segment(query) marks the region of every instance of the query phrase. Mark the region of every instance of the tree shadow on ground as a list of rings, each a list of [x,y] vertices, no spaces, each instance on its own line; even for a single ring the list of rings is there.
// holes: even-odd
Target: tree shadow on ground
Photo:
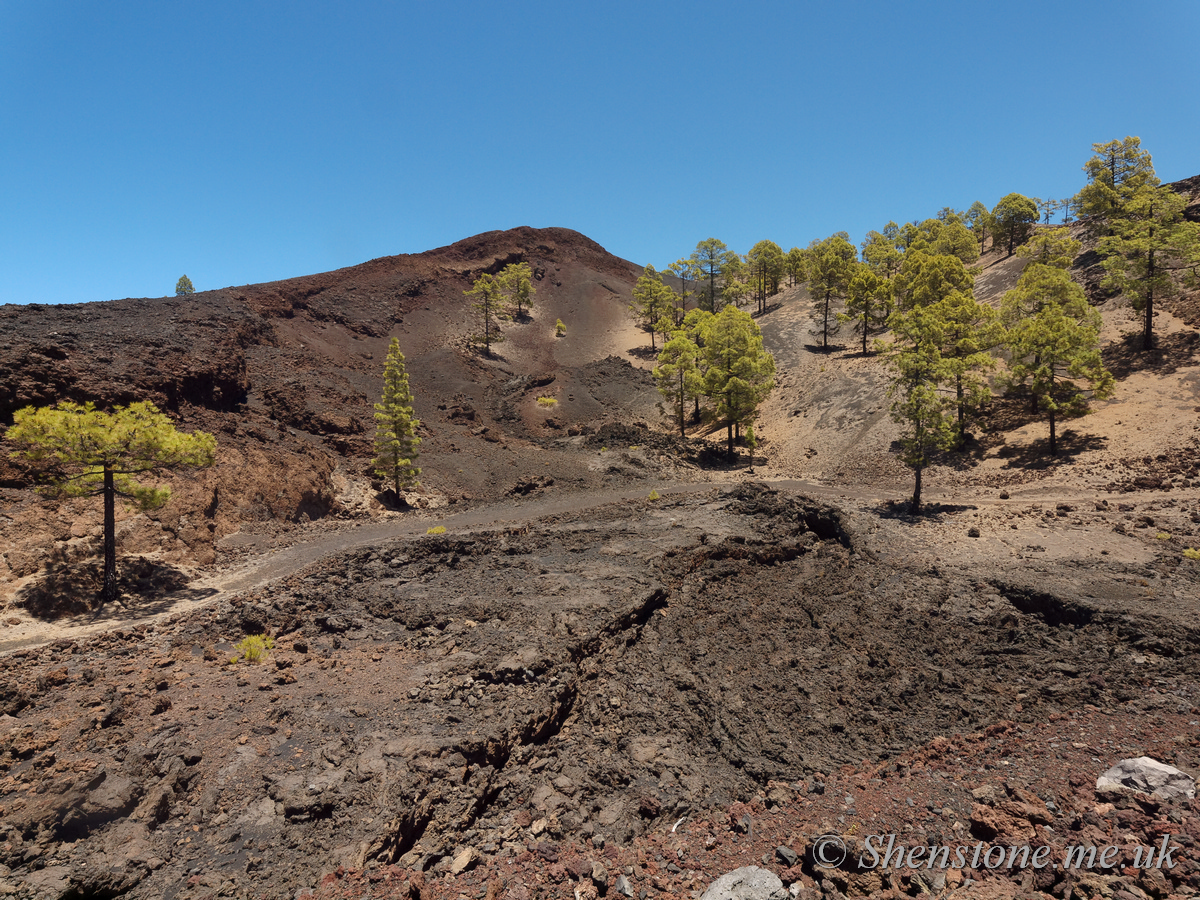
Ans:
[[[1105,449],[1108,439],[1103,436],[1091,434],[1082,434],[1072,429],[1065,429],[1058,435],[1057,444],[1058,452],[1056,456],[1050,455],[1049,434],[1024,445],[1004,445],[997,453],[997,457],[1006,460],[1003,468],[1012,469],[1016,468],[1042,470],[1073,463],[1076,457],[1085,452]]]
[[[631,356],[641,360],[657,359],[662,348],[655,349],[644,345],[640,345],[637,347],[628,349],[626,352]]]
[[[469,352],[478,359],[491,362],[507,363],[508,359],[496,350],[496,346],[504,341],[493,341],[491,349],[486,349],[480,338],[479,340],[472,339],[461,342],[459,346],[465,345]]]
[[[102,604],[103,569],[99,560],[71,561],[62,550],[54,554],[42,575],[18,591],[15,598],[15,605],[25,608],[35,619],[50,620],[90,613],[93,617],[114,621],[133,620],[167,611],[181,601],[196,601],[216,593],[215,589],[188,589],[189,576],[176,566],[142,557],[129,557],[118,561],[118,585],[121,599],[115,604]]]
[[[735,454],[731,460],[725,449],[708,446],[701,448],[695,457],[696,464],[701,468],[708,471],[737,471],[746,469],[749,465],[749,457],[742,447],[735,444]],[[766,464],[766,456],[760,453],[756,453],[755,461],[761,465]]]
[[[977,506],[969,504],[953,504],[930,501],[923,502],[919,513],[915,514],[910,513],[911,498],[902,500],[892,499],[882,501],[869,508],[875,515],[881,518],[912,522],[931,520],[939,523],[949,516],[958,513],[977,510]]]
[[[415,508],[407,500],[404,494],[397,495],[393,488],[385,488],[374,492],[373,497],[378,502],[386,509],[390,511],[403,512],[411,511]]]
[[[759,318],[770,314],[782,308],[784,304],[780,301],[772,303],[768,303],[762,311],[756,310],[751,313],[752,318]]]
[[[1142,336],[1140,332],[1126,334],[1103,349],[1101,354],[1104,365],[1117,379],[1123,379],[1136,372],[1152,372],[1158,375],[1171,375],[1180,368],[1196,365],[1195,355],[1200,349],[1200,333],[1183,331],[1155,337],[1155,346],[1147,352],[1141,349]]]
[[[847,347],[842,344],[831,344],[827,347],[815,344],[803,344],[805,350],[811,353],[825,355],[831,355],[837,352],[844,351]]]
[[[976,411],[976,418],[983,428],[994,435],[1023,427],[1031,423],[1045,418],[1045,412],[1040,409],[1032,409],[1031,395],[1027,392],[1019,389],[1003,396],[994,396]]]

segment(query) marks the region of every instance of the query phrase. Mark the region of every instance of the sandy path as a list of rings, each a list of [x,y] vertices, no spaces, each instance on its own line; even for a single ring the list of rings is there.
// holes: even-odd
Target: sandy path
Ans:
[[[51,622],[26,619],[3,632],[0,655],[60,640],[76,640],[108,630],[130,627],[188,613],[245,591],[256,590],[330,556],[353,549],[421,535],[434,525],[442,525],[451,533],[503,528],[547,516],[574,514],[590,508],[643,499],[652,486],[648,483],[633,487],[524,498],[476,507],[450,516],[426,512],[381,521],[353,524],[322,532],[292,544],[202,575],[185,590],[141,604],[104,608],[88,614]],[[886,499],[903,499],[903,493],[881,485],[841,485],[789,478],[767,478],[742,472],[717,481],[653,484],[662,497],[716,490],[741,481],[760,481],[776,488],[831,502],[864,516],[871,530],[882,527],[912,539],[914,548],[928,550],[932,560],[947,552],[968,525],[961,516],[936,516],[908,523],[878,517]],[[926,492],[927,503],[966,510],[971,521],[999,521],[1018,508],[1027,509],[1034,504],[1066,502],[1089,504],[1103,496],[1094,487],[1043,483],[1013,490],[1011,500],[1000,500],[996,494],[981,498],[978,492],[957,496],[932,484]],[[1076,554],[1105,549],[1128,562],[1145,556],[1129,542],[1114,540],[1109,527],[1077,530],[1062,551]],[[973,554],[996,558],[999,564],[1020,556],[1034,526],[1031,522],[1010,533],[997,533],[994,540],[967,544]],[[1200,500],[1200,491],[1176,492],[1177,499]],[[1048,536],[1043,531],[1037,535],[1044,544]]]

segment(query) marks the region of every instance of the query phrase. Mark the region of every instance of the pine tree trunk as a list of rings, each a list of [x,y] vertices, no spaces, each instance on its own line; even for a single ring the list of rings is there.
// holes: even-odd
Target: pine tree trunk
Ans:
[[[490,356],[490,307],[486,299],[483,304],[484,310],[485,332],[485,354]]]
[[[1149,351],[1153,345],[1153,302],[1154,252],[1152,248],[1149,252],[1148,264],[1147,294],[1144,313],[1143,342],[1143,351]]]
[[[830,303],[830,294],[826,293],[824,305],[823,316],[822,345],[823,350],[828,350],[828,323]]]
[[[1052,456],[1057,456],[1056,427],[1055,412],[1052,408],[1049,412],[1049,424],[1050,452]]]
[[[104,604],[117,601],[119,597],[116,566],[115,527],[115,487],[113,471],[106,466],[103,473],[104,479],[103,497],[104,505],[104,570],[101,600]]]
[[[921,506],[922,468],[920,465],[915,468],[915,480],[914,491],[910,507],[910,513],[914,515],[919,514]]]
[[[727,426],[727,450],[728,458],[731,462],[735,459],[733,441],[733,423],[731,420]]]
[[[681,437],[686,439],[685,420],[685,405],[686,401],[685,392],[685,380],[682,365],[680,367],[680,388],[679,411],[679,421]]]
[[[965,444],[965,411],[964,392],[961,373],[956,375],[957,409],[958,435],[958,448],[961,449]]]

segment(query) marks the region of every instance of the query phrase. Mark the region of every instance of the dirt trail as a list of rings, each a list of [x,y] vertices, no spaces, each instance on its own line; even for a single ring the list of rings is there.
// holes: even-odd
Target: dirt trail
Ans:
[[[201,573],[187,588],[152,600],[99,609],[95,612],[49,622],[22,616],[20,622],[6,629],[0,642],[0,655],[61,640],[76,640],[99,633],[180,616],[238,594],[259,589],[294,574],[333,555],[402,538],[424,535],[431,526],[442,525],[449,533],[486,531],[644,498],[651,487],[645,483],[636,487],[545,495],[477,506],[448,516],[426,511],[369,522],[340,522],[282,547]],[[935,514],[908,527],[891,522],[928,550],[932,561],[963,536],[965,515],[974,523],[1007,521],[1043,504],[1092,505],[1107,495],[1063,477],[1013,489],[1009,499],[932,484],[925,492]],[[764,477],[763,469],[724,474],[710,481],[656,483],[653,487],[664,498],[718,490],[740,482],[753,481],[834,504],[875,521],[890,501],[904,498],[910,486],[850,485],[807,479]],[[1146,553],[1113,536],[1107,519],[1100,527],[1080,530],[1071,535],[1036,535],[1052,558],[1102,552],[1129,563],[1145,559]],[[1035,523],[1023,525],[989,543],[969,545],[970,555],[1022,558]],[[1177,491],[1175,499],[1184,505],[1200,501],[1200,490]],[[938,509],[950,511],[951,515],[938,515]]]

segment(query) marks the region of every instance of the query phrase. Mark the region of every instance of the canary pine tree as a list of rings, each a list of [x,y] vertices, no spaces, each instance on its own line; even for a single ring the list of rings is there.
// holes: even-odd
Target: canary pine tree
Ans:
[[[845,297],[855,270],[857,259],[856,249],[846,238],[843,233],[838,233],[822,241],[813,243],[809,248],[808,267],[808,280],[810,293],[813,298],[812,317],[813,325],[808,334],[820,338],[822,349],[828,352],[830,338],[836,335],[841,328],[836,304]]]
[[[1049,450],[1053,457],[1058,451],[1056,428],[1058,419],[1085,415],[1089,408],[1089,397],[1102,400],[1112,394],[1114,378],[1103,366],[1099,350],[1100,313],[1088,304],[1083,290],[1063,269],[1032,263],[1023,274],[1017,287],[1007,293],[1001,301],[1001,317],[1009,327],[1006,342],[1012,354],[1008,372],[1001,382],[1008,387],[1027,387],[1032,397],[1033,407],[1046,412],[1049,426]]]
[[[668,266],[666,270],[680,281],[680,287],[673,301],[675,308],[673,312],[673,319],[676,326],[681,325],[688,310],[688,299],[695,293],[690,286],[699,278],[699,273],[689,258],[681,258]]]
[[[1112,220],[1110,226],[1114,233],[1101,241],[1099,250],[1106,255],[1104,266],[1107,273],[1103,283],[1105,287],[1122,291],[1142,318],[1142,350],[1150,350],[1153,346],[1154,300],[1170,297],[1179,292],[1178,275],[1171,270],[1188,267],[1184,260],[1195,254],[1200,242],[1200,225],[1185,220],[1183,214],[1187,200],[1168,188],[1144,185],[1125,201],[1121,216]]]
[[[707,300],[701,299],[701,308],[713,313],[717,312],[717,293],[715,279],[725,268],[736,255],[725,243],[714,237],[699,242],[689,259],[695,270],[708,278]]]
[[[948,380],[949,372],[939,349],[946,340],[944,323],[931,308],[916,306],[909,310],[896,312],[889,323],[896,338],[886,349],[886,361],[892,372],[889,388],[891,418],[902,427],[899,442],[902,461],[914,471],[914,488],[909,511],[915,515],[921,511],[924,468],[929,466],[935,454],[952,446],[956,438],[950,400],[940,392],[940,385]]]
[[[392,338],[384,370],[384,386],[381,401],[375,405],[376,432],[374,445],[375,457],[372,464],[376,473],[391,482],[398,501],[402,498],[401,490],[418,486],[419,468],[415,466],[420,439],[416,436],[420,421],[414,417],[412,396],[405,367],[405,360],[397,338]]]
[[[1036,263],[1066,270],[1070,268],[1082,247],[1081,242],[1070,238],[1068,227],[1041,230],[1017,250],[1017,255],[1029,259],[1031,263]]]
[[[473,307],[480,314],[483,326],[482,334],[473,336],[472,340],[484,343],[485,354],[491,355],[491,344],[503,341],[503,337],[500,333],[498,320],[512,318],[501,308],[501,300],[504,290],[500,280],[489,273],[483,273],[474,283],[472,289],[463,292],[475,300]]]
[[[931,254],[915,249],[905,253],[899,271],[894,280],[894,295],[897,309],[904,311],[917,307],[927,307],[939,302],[955,291],[970,292],[974,286],[974,275],[963,264],[959,257],[946,254]]]
[[[893,310],[892,280],[863,264],[857,264],[847,290],[846,312],[838,314],[839,320],[852,323],[853,330],[861,336],[862,355],[868,354],[868,338],[882,333]]]
[[[675,293],[663,283],[661,276],[652,265],[647,265],[632,291],[632,297],[629,307],[634,316],[651,334],[652,350],[656,350],[655,341],[655,333],[669,331],[674,319]]]
[[[685,417],[688,402],[699,398],[703,392],[703,378],[699,363],[700,349],[684,329],[673,332],[669,341],[665,343],[658,357],[658,365],[654,368],[653,373],[659,392],[670,406],[672,417],[677,419],[681,437],[686,437]]]
[[[1122,141],[1117,140],[1093,144],[1094,155],[1083,167],[1088,177],[1088,184],[1080,190],[1078,207],[1081,214],[1107,217],[1110,227],[1113,220],[1122,216],[1126,205],[1142,187],[1157,187],[1161,183],[1154,171],[1151,155],[1141,148],[1140,137],[1128,136]]]
[[[754,245],[747,256],[751,287],[761,313],[765,312],[767,298],[778,293],[782,279],[787,267],[787,260],[781,248],[771,240],[763,240]]]
[[[532,307],[532,299],[536,291],[532,284],[533,274],[530,264],[526,262],[520,263],[511,263],[504,268],[496,279],[497,286],[501,294],[507,297],[511,304],[515,305],[515,311],[510,309],[509,314],[520,320],[527,316],[524,307]]]
[[[775,363],[771,354],[765,350],[760,330],[749,314],[729,304],[719,314],[707,318],[702,326],[703,354],[706,364],[704,379],[704,393],[715,402],[718,417],[725,422],[727,429],[727,453],[730,460],[734,459],[734,432],[752,420],[759,404],[767,397],[774,385]]]
[[[1017,193],[1010,193],[1001,199],[991,213],[991,224],[994,244],[1006,243],[1009,257],[1031,234],[1033,226],[1038,220],[1039,214],[1035,201]]]
[[[965,214],[964,222],[976,237],[979,243],[979,254],[984,252],[987,235],[989,230],[992,226],[991,213],[980,201],[975,201]]]
[[[77,497],[102,495],[104,507],[104,569],[101,601],[106,604],[119,598],[116,561],[115,498],[121,497],[137,510],[146,511],[162,507],[170,498],[169,487],[144,485],[138,477],[165,471],[211,466],[215,460],[216,440],[205,432],[180,433],[169,418],[149,402],[137,402],[105,412],[96,408],[92,402],[81,404],[65,401],[52,408],[24,408],[14,413],[14,425],[8,429],[7,439],[18,447],[17,453],[43,470],[48,492]]]
[[[955,447],[965,446],[967,419],[992,396],[986,375],[996,364],[991,352],[1001,345],[1004,339],[1004,329],[995,310],[990,306],[975,300],[972,291],[954,291],[928,309],[940,326],[940,350],[946,389],[953,392],[952,406],[956,414]]]

